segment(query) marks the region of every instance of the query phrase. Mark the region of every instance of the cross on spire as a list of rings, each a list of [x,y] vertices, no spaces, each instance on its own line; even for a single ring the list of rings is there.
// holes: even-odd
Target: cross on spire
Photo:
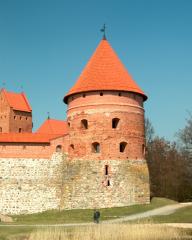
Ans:
[[[50,112],[47,112],[47,119],[50,119]]]
[[[106,25],[104,24],[100,31],[103,32],[103,40],[106,40]]]

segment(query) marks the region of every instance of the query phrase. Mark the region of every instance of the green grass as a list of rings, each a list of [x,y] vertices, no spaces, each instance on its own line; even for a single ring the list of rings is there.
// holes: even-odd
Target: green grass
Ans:
[[[69,223],[73,223],[92,222],[93,214],[93,210],[91,209],[88,209],[84,210],[61,210],[63,211],[53,210],[44,212],[36,214],[21,215],[15,216],[13,217],[15,225],[16,224],[52,224]],[[150,204],[139,205],[135,205],[127,207],[120,207],[114,208],[100,209],[101,215],[101,220],[106,220],[118,218],[123,216],[127,216],[133,214],[142,212],[157,208],[163,206],[173,204],[177,203],[176,202],[168,199],[160,198],[153,198]]]
[[[192,206],[188,206],[190,207],[185,207],[181,209],[179,209],[175,212],[172,214],[168,215],[156,216],[144,219],[139,221],[139,222],[143,222],[147,220],[147,221],[151,221],[155,223],[192,223]]]

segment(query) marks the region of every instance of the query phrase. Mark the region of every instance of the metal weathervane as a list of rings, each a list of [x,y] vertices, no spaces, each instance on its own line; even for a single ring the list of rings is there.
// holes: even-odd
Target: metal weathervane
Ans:
[[[106,25],[104,24],[100,31],[103,32],[103,39],[106,40]]]

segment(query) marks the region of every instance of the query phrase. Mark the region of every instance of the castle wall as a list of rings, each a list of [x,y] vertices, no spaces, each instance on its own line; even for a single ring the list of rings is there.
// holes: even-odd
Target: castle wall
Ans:
[[[29,159],[21,158],[0,158],[0,213],[5,214],[18,214],[35,213],[40,212],[51,209],[59,209],[61,197],[61,191],[63,164],[63,157],[62,153],[54,153],[50,159],[40,158],[27,158]]]
[[[10,108],[6,99],[4,95],[4,93],[3,95],[1,91],[0,96],[0,132],[4,133],[8,133],[9,132],[10,120]]]
[[[72,159],[74,160],[68,160],[64,166],[64,171],[61,208],[64,209],[73,209],[78,208],[82,209],[89,208],[102,208],[126,206],[137,204],[149,203],[149,188],[148,169],[145,160],[100,160],[96,161],[92,160]],[[108,167],[108,173],[106,176],[106,164]]]

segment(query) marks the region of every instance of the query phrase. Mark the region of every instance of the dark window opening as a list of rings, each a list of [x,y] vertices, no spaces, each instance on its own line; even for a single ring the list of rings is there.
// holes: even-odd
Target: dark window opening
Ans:
[[[56,148],[56,152],[61,152],[62,150],[62,146],[61,145],[57,145]]]
[[[113,119],[112,120],[112,128],[115,128],[113,129],[117,128],[118,124],[120,120],[121,119],[115,118]]]
[[[70,122],[68,122],[68,126],[70,127]]]
[[[107,186],[110,186],[110,180],[107,180]]]
[[[109,173],[109,166],[107,165],[105,165],[105,175],[108,175]]]
[[[120,150],[119,148],[120,152],[124,152],[126,148],[127,144],[126,142],[121,142],[120,145]]]
[[[28,120],[27,116],[26,119],[27,120]]]
[[[120,94],[119,92],[118,96],[122,96],[121,92]]]
[[[2,134],[2,127],[0,127],[0,131]]]
[[[23,117],[20,117],[20,121],[22,118]]]
[[[84,120],[81,120],[81,125],[83,129],[88,129],[88,121],[86,119],[82,119]]]
[[[72,150],[74,150],[74,145],[72,143],[70,146],[70,150],[74,151]]]
[[[96,153],[100,153],[100,144],[97,142],[93,143],[92,144],[92,152]]]
[[[103,93],[101,91],[100,96],[103,96]]]
[[[87,97],[86,96],[86,94],[83,94],[83,98]]]
[[[19,128],[19,133],[23,132],[22,131],[22,128]]]
[[[14,119],[16,119],[16,116],[14,116]]]

